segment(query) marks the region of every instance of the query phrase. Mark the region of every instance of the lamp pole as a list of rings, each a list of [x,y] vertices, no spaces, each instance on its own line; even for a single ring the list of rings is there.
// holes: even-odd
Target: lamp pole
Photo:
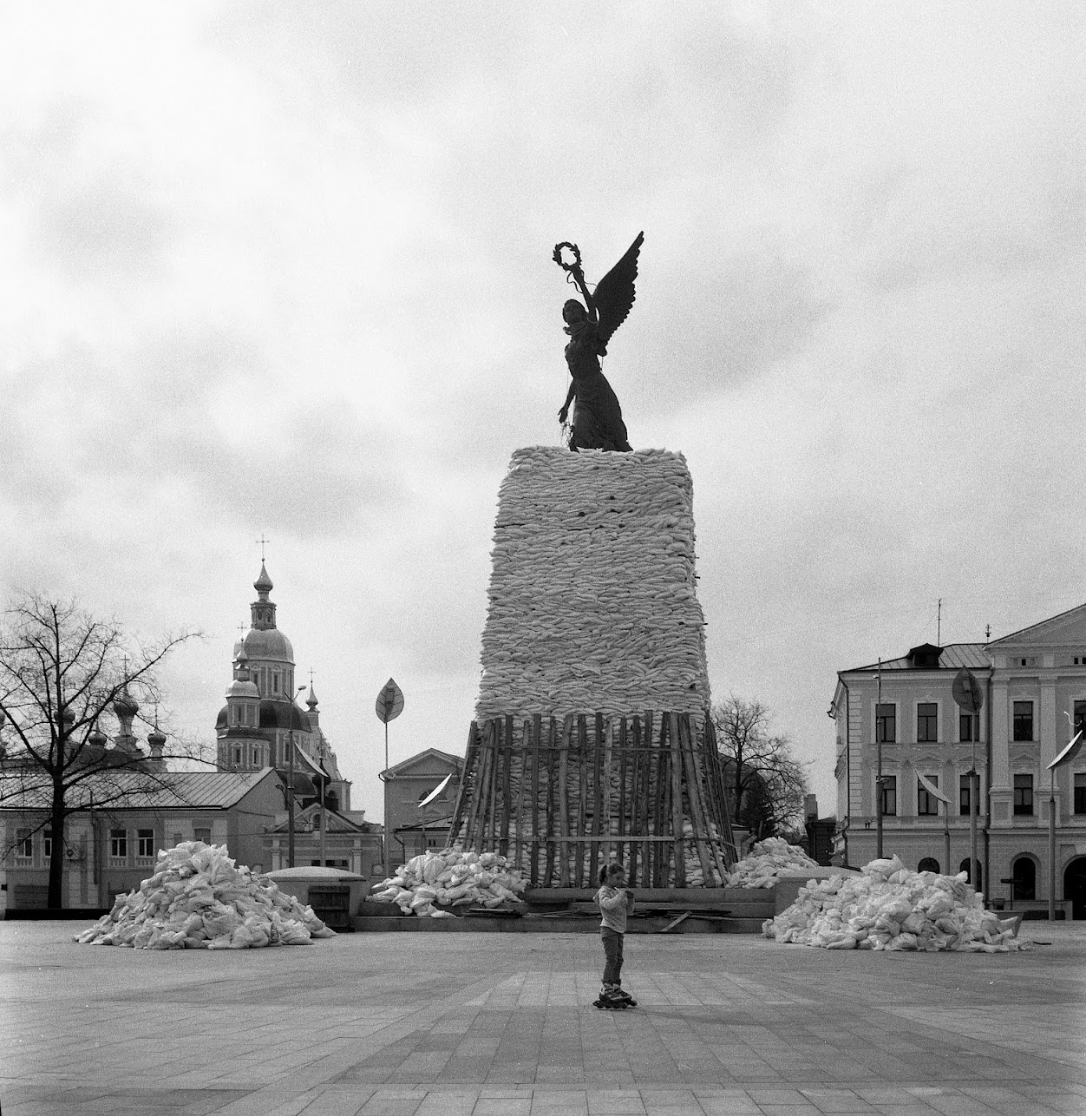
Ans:
[[[383,842],[384,871],[389,872],[388,855],[388,837],[389,819],[387,786],[389,761],[388,752],[388,722],[399,716],[403,709],[404,695],[391,676],[378,695],[375,708],[378,719],[384,723],[385,750],[385,766],[379,777],[386,786],[384,809]]]
[[[968,669],[963,667],[955,677],[952,687],[952,694],[955,702],[963,711],[971,715],[971,766],[968,774],[970,781],[970,847],[969,882],[974,888],[978,889],[979,865],[977,851],[977,820],[979,805],[979,774],[976,769],[976,746],[979,727],[979,713],[983,706],[984,696],[976,678]]]
[[[288,717],[289,731],[288,764],[289,777],[288,782],[288,867],[294,868],[295,864],[295,823],[294,812],[295,796],[294,773],[295,769],[294,760],[294,695],[290,694],[288,701]],[[302,686],[297,688],[299,692],[306,687]]]

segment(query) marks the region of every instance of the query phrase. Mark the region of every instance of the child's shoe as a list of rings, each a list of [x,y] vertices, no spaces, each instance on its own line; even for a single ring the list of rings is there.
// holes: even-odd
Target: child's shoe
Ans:
[[[610,985],[604,984],[601,990],[600,997],[593,1003],[597,1008],[611,1010],[621,1010],[631,1006],[617,985]]]

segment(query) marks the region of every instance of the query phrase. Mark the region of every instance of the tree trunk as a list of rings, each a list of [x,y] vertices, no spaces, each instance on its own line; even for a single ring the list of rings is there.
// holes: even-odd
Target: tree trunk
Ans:
[[[48,909],[64,909],[65,832],[66,813],[64,808],[65,788],[54,784],[51,817],[51,854],[49,864],[47,904]]]

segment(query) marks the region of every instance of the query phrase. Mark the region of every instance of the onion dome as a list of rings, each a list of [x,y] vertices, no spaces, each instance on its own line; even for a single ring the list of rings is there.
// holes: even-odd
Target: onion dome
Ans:
[[[87,739],[90,746],[97,748],[105,748],[108,742],[106,734],[95,724]]]
[[[266,570],[266,565],[262,562],[261,570],[257,580],[253,583],[255,588],[262,597],[266,597],[273,587],[273,584]]]
[[[130,694],[126,684],[119,693],[113,704],[113,711],[119,719],[127,718],[131,719],[138,713],[139,707]]]
[[[153,748],[161,748],[166,742],[167,738],[166,734],[162,733],[157,724],[152,732],[148,734],[147,741],[149,746]]]
[[[310,683],[309,692],[305,704],[312,711],[317,707],[318,701],[312,683]]]

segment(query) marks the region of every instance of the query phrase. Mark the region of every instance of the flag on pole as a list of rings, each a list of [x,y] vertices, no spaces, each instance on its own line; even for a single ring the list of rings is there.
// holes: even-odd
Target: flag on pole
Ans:
[[[942,793],[939,788],[923,775],[918,772],[917,775],[920,785],[926,790],[928,794],[940,801],[949,806],[950,802],[949,798]]]
[[[1061,766],[1074,760],[1081,749],[1083,733],[1081,728],[1072,739],[1047,767],[1048,770],[1053,770]]]

